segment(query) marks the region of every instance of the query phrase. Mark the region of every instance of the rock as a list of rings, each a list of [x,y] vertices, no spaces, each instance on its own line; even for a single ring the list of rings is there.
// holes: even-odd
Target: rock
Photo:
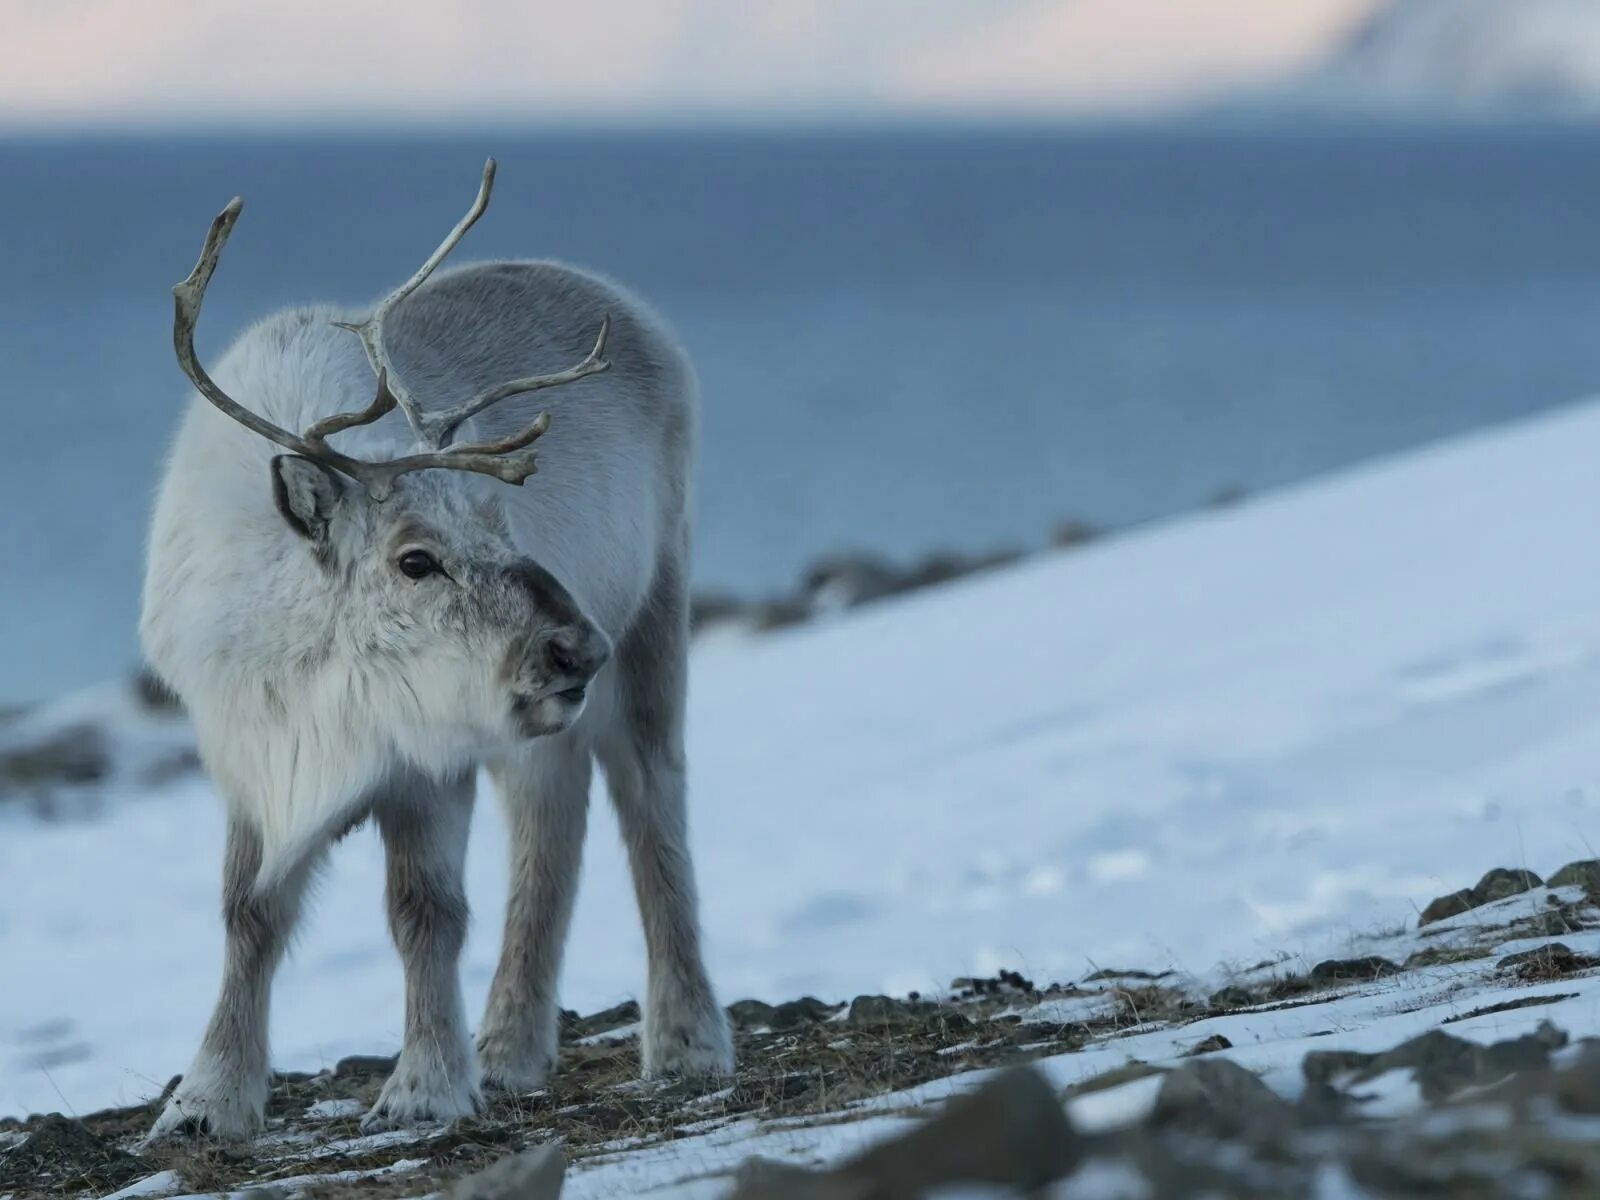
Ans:
[[[846,1019],[851,1025],[869,1025],[876,1026],[906,1024],[916,1019],[911,1004],[882,995],[860,995],[852,1001]]]
[[[902,577],[898,591],[910,591],[936,585],[983,571],[1012,564],[1023,558],[1022,551],[1008,549],[972,556],[953,554],[935,554],[927,556]]]
[[[1294,1124],[1294,1107],[1269,1089],[1255,1074],[1226,1058],[1195,1060],[1167,1073],[1161,1084],[1148,1122],[1156,1126],[1174,1125],[1200,1129],[1221,1136],[1277,1137]]]
[[[757,602],[751,605],[747,611],[753,628],[757,631],[764,632],[791,626],[805,622],[811,614],[805,605],[798,601],[781,599]]]
[[[1068,1099],[1114,1089],[1138,1080],[1168,1073],[1167,1069],[1135,1059],[1121,1065],[1088,1077],[1068,1086],[1063,1092]]]
[[[1600,1116],[1600,1041],[1587,1038],[1577,1059],[1557,1075],[1551,1088],[1551,1093],[1556,1102],[1568,1112]]]
[[[1571,906],[1545,910],[1536,917],[1523,921],[1514,922],[1513,927],[1520,937],[1556,937],[1580,931],[1585,926]]]
[[[1157,981],[1171,975],[1170,971],[1155,973],[1140,969],[1123,969],[1107,968],[1097,970],[1084,978],[1083,982],[1104,982],[1120,980],[1132,980],[1150,982]]]
[[[831,1171],[814,1172],[761,1159],[749,1160],[738,1174],[732,1200],[910,1200],[956,1184],[989,1184],[1028,1193],[1066,1176],[1078,1163],[1084,1148],[1045,1077],[1032,1068],[1017,1068],[999,1075],[974,1092],[952,1099],[935,1115],[904,1134],[873,1147]]]
[[[696,593],[690,598],[690,629],[695,632],[720,624],[737,622],[747,616],[748,606],[738,598],[728,593]]]
[[[1097,531],[1088,523],[1075,519],[1069,519],[1056,524],[1050,535],[1050,545],[1058,549],[1069,549],[1088,543],[1097,536]]]
[[[397,1061],[397,1056],[354,1055],[341,1059],[336,1063],[333,1073],[335,1078],[346,1079],[361,1079],[377,1077],[387,1077],[393,1070]]]
[[[1256,1003],[1256,998],[1253,992],[1245,987],[1230,985],[1210,994],[1209,1003],[1215,1009],[1229,1010],[1246,1007]]]
[[[754,999],[743,999],[728,1005],[726,1010],[730,1020],[735,1027],[741,1029],[751,1029],[771,1026],[772,1018],[775,1010],[773,1006]]]
[[[1518,1038],[1497,1042],[1483,1048],[1479,1074],[1481,1083],[1489,1083],[1513,1074],[1543,1070],[1549,1066],[1551,1052],[1565,1046],[1569,1040],[1567,1034],[1547,1021],[1542,1021],[1535,1032]]]
[[[1488,1080],[1483,1078],[1481,1048],[1477,1045],[1435,1029],[1410,1040],[1376,1057],[1359,1079],[1365,1081],[1394,1070],[1410,1070],[1426,1101],[1436,1102],[1465,1087]]]
[[[39,741],[16,746],[0,755],[0,798],[8,791],[29,791],[54,785],[80,785],[98,782],[106,777],[111,767],[110,751],[105,734],[95,725],[79,724],[56,730]]]
[[[1328,960],[1318,963],[1311,971],[1310,978],[1313,983],[1323,985],[1347,982],[1364,982],[1401,972],[1401,967],[1388,959],[1378,956],[1368,956],[1343,960]]]
[[[814,997],[807,996],[798,1000],[786,1002],[773,1008],[767,1022],[770,1028],[776,1031],[820,1022],[828,1019],[845,1007],[841,1004],[828,1005]]]
[[[1543,885],[1543,880],[1536,874],[1525,869],[1495,868],[1488,871],[1472,890],[1477,897],[1479,905],[1488,903],[1521,893]]]
[[[1403,965],[1405,969],[1411,969],[1447,965],[1480,959],[1488,956],[1489,951],[1480,946],[1455,947],[1445,946],[1434,946],[1417,951],[1408,956]]]
[[[818,559],[804,574],[800,584],[800,596],[814,612],[848,608],[893,594],[902,588],[902,573],[882,557],[862,553],[846,553]]]
[[[566,1162],[560,1143],[551,1143],[499,1159],[488,1167],[458,1180],[446,1193],[447,1200],[557,1200],[562,1191]]]
[[[72,1195],[92,1188],[95,1194],[107,1194],[156,1169],[148,1161],[136,1155],[129,1154],[92,1132],[81,1122],[56,1114],[46,1115],[20,1144],[0,1153],[0,1195],[14,1188],[22,1195]]]
[[[1394,1070],[1409,1070],[1427,1102],[1437,1103],[1466,1088],[1492,1085],[1514,1073],[1538,1070],[1548,1067],[1550,1052],[1564,1044],[1567,1036],[1546,1022],[1533,1034],[1484,1047],[1435,1029],[1378,1054],[1343,1051],[1309,1052],[1302,1061],[1302,1071],[1309,1085],[1316,1088],[1352,1088]]]
[[[871,1184],[864,1180],[840,1176],[833,1172],[819,1172],[757,1156],[747,1159],[741,1166],[734,1177],[734,1188],[727,1200],[871,1200],[875,1195]]]
[[[1580,860],[1565,865],[1552,875],[1547,882],[1547,886],[1554,888],[1570,886],[1580,886],[1592,896],[1600,896],[1600,860]]]
[[[1009,991],[1030,995],[1035,994],[1037,990],[1033,981],[1017,972],[1009,970],[1001,970],[993,977],[958,977],[951,982],[951,990],[961,996],[982,996],[999,995]]]
[[[1426,906],[1419,918],[1419,927],[1468,911],[1472,909],[1543,885],[1541,878],[1533,872],[1518,868],[1494,868],[1487,872],[1473,888],[1461,890],[1435,899]]]
[[[873,1196],[923,1196],[938,1187],[961,1183],[987,1183],[1028,1193],[1065,1176],[1081,1158],[1082,1146],[1062,1106],[1042,1074],[1031,1068],[1016,1068],[999,1075],[974,1092],[951,1099],[934,1117],[900,1137],[872,1148],[839,1169],[842,1176],[870,1181]]]
[[[1506,956],[1497,962],[1496,969],[1514,971],[1521,980],[1534,981],[1558,978],[1597,965],[1597,960],[1590,956],[1577,954],[1562,942],[1556,942]]]
[[[641,1009],[636,1001],[628,1000],[601,1012],[577,1019],[570,1026],[571,1034],[575,1039],[603,1033],[636,1023],[641,1019]]]
[[[1379,1056],[1370,1053],[1354,1051],[1334,1050],[1330,1051],[1309,1051],[1302,1060],[1302,1074],[1309,1085],[1332,1085],[1343,1076],[1360,1074]]]
[[[1466,912],[1477,906],[1479,902],[1473,889],[1461,889],[1455,892],[1434,899],[1423,910],[1418,920],[1419,927]]]
[[[1268,988],[1268,995],[1275,1000],[1282,1000],[1305,994],[1315,989],[1309,975],[1291,975],[1281,977],[1273,981]]]

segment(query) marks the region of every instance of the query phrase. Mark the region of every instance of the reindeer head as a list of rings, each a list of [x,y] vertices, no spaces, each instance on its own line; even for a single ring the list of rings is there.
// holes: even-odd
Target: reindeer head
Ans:
[[[520,486],[536,469],[532,445],[549,427],[543,412],[521,431],[494,442],[451,443],[462,422],[507,397],[557,386],[606,370],[607,318],[588,357],[564,372],[503,382],[448,408],[425,411],[399,382],[384,341],[385,321],[394,308],[421,286],[486,208],[495,173],[491,158],[473,206],[420,269],[360,323],[339,325],[358,335],[376,375],[376,395],[365,409],[323,417],[296,435],[229,398],[199,362],[192,343],[205,292],[243,204],[236,198],[214,219],[195,269],[175,289],[174,343],[180,366],[203,396],[221,412],[290,452],[273,457],[268,480],[278,513],[305,556],[290,585],[262,600],[272,618],[316,622],[323,654],[308,666],[324,676],[315,686],[335,692],[348,724],[388,735],[422,761],[444,761],[471,744],[562,731],[581,715],[588,685],[610,654],[610,642],[550,572],[517,551],[501,504],[465,483],[462,472]],[[357,459],[332,448],[326,439],[340,431],[372,423],[399,407],[419,443],[417,453],[381,461]]]

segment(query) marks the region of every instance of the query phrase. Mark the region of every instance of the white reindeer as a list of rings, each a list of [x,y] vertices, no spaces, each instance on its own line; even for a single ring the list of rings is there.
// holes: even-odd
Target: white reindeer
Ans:
[[[270,985],[312,876],[330,843],[370,814],[386,846],[388,922],[405,969],[405,1033],[399,1060],[365,1122],[371,1127],[472,1114],[486,1086],[522,1091],[541,1085],[558,1052],[556,977],[572,910],[594,758],[602,764],[628,852],[649,955],[642,1056],[645,1074],[731,1072],[729,1029],[704,972],[686,827],[683,734],[687,637],[688,495],[695,426],[694,376],[680,347],[640,301],[597,277],[550,262],[493,262],[430,275],[486,208],[495,170],[490,159],[475,204],[416,274],[357,322],[322,307],[284,311],[248,329],[209,376],[192,341],[206,288],[242,206],[237,198],[214,220],[194,272],[174,289],[176,355],[199,394],[184,417],[154,508],[140,633],[149,663],[192,713],[203,760],[227,805],[223,894],[226,952],[221,994],[197,1055],[151,1132],[243,1137],[260,1127],[269,1086],[268,1013]],[[457,967],[468,915],[461,879],[476,769],[487,766],[508,812],[512,882],[501,957],[474,1048],[465,1024]],[[549,451],[535,486],[511,490],[534,472],[533,441]],[[530,395],[547,392],[549,413],[532,414]]]

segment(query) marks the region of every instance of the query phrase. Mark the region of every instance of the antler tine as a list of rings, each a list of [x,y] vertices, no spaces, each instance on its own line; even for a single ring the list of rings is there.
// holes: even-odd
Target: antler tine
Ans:
[[[189,275],[173,288],[174,302],[173,342],[180,367],[205,398],[225,414],[256,433],[291,451],[318,460],[354,478],[362,479],[361,464],[327,448],[319,436],[312,438],[302,437],[282,428],[238,404],[217,385],[198,360],[194,345],[194,335],[207,288],[218,264],[221,253],[242,211],[243,200],[235,196],[212,222],[196,265]]]
[[[397,374],[387,352],[384,337],[384,324],[391,311],[425,282],[486,210],[490,199],[496,170],[496,160],[491,157],[485,161],[479,190],[471,207],[419,269],[405,282],[384,297],[366,320],[359,322],[333,322],[336,326],[354,333],[359,337],[375,375],[397,381]],[[407,417],[418,438],[426,444],[440,445],[430,422],[403,387],[391,383],[393,397]]]
[[[447,450],[411,456],[373,465],[373,470],[382,477],[386,488],[401,474],[428,469],[452,469],[482,474],[519,486],[530,476],[536,473],[536,455],[532,452],[516,454],[539,439],[550,427],[549,413],[541,413],[522,431],[498,440],[480,443],[465,443]]]
[[[242,210],[243,198],[235,197],[212,221],[196,265],[185,279],[173,287],[174,305],[173,342],[180,367],[202,394],[220,410],[253,431],[286,448],[301,452],[303,439],[241,407],[214,382],[199,361],[194,346],[194,335],[206,290],[218,264],[221,253]]]
[[[327,437],[332,434],[350,428],[373,423],[396,407],[396,398],[388,386],[386,373],[380,371],[374,399],[366,409],[350,413],[336,413],[315,422],[305,430],[304,437],[307,442],[320,446],[325,446]]]
[[[610,316],[606,314],[602,321],[596,342],[586,358],[574,366],[555,373],[512,380],[487,388],[462,405],[427,418],[429,429],[436,445],[446,445],[461,423],[501,400],[517,395],[562,385],[607,370],[611,364],[603,356],[611,326]]]
[[[342,454],[325,444],[330,433],[375,421],[396,405],[381,373],[376,398],[364,411],[335,414],[312,424],[303,435],[294,434],[236,403],[211,377],[199,361],[194,345],[194,334],[209,284],[244,204],[236,196],[212,222],[196,265],[187,278],[174,286],[174,347],[181,369],[205,398],[222,412],[254,432],[295,453],[320,462],[372,489],[386,490],[386,482],[374,473],[372,465]]]
[[[174,288],[174,346],[181,369],[206,399],[223,413],[269,441],[341,473],[364,486],[372,499],[380,502],[390,497],[395,479],[406,473],[429,469],[450,469],[482,474],[519,486],[536,471],[535,454],[527,449],[549,429],[549,413],[541,413],[521,431],[497,440],[442,448],[442,443],[467,419],[506,397],[569,383],[610,368],[604,356],[611,327],[610,316],[604,317],[594,346],[583,361],[561,372],[513,380],[486,389],[461,405],[427,419],[393,383],[394,373],[383,344],[383,322],[393,308],[420,286],[485,210],[493,184],[495,161],[487,160],[478,196],[470,210],[411,279],[387,296],[364,323],[334,323],[359,335],[378,378],[374,400],[360,411],[335,413],[314,422],[300,435],[286,430],[238,404],[217,385],[199,361],[194,346],[194,334],[208,286],[243,206],[240,198],[233,199],[212,222],[194,270]],[[419,438],[436,448],[430,452],[377,462],[353,458],[331,448],[326,441],[332,434],[376,421],[397,407],[403,409]]]

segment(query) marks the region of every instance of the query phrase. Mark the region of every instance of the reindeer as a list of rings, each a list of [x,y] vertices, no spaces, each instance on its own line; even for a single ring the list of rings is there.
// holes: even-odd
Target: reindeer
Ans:
[[[220,995],[196,1057],[152,1129],[151,1138],[193,1132],[238,1139],[260,1129],[269,1086],[268,1013],[271,984],[311,879],[330,844],[370,815],[386,847],[388,921],[405,973],[405,1033],[398,1061],[364,1123],[369,1128],[460,1117],[481,1108],[484,1087],[522,1092],[541,1086],[558,1053],[556,981],[576,888],[593,763],[602,765],[629,858],[649,959],[641,1062],[645,1075],[730,1073],[731,1037],[703,965],[686,821],[683,734],[695,380],[683,350],[642,301],[595,275],[546,261],[499,261],[434,272],[488,205],[496,165],[489,159],[474,204],[419,270],[362,319],[316,306],[279,312],[242,333],[210,375],[197,358],[193,337],[207,287],[243,205],[237,197],[214,219],[194,271],[174,288],[176,357],[197,392],[176,435],[153,511],[140,633],[148,662],[191,712],[203,761],[226,805],[222,901],[227,946]],[[501,956],[474,1045],[465,1025],[457,965],[468,918],[462,870],[477,770],[485,766],[507,811],[512,878]],[[536,487],[520,487],[535,471],[534,442],[549,452]]]

